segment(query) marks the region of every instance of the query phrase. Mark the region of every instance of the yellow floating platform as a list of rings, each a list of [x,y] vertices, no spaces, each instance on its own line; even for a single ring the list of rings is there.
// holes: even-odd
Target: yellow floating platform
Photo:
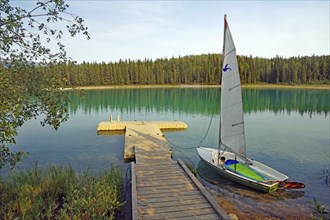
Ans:
[[[187,124],[181,121],[109,121],[105,122],[100,122],[97,127],[97,131],[125,131],[127,126],[146,125],[154,125],[158,127],[158,129],[162,130],[181,129],[185,129],[187,128]]]

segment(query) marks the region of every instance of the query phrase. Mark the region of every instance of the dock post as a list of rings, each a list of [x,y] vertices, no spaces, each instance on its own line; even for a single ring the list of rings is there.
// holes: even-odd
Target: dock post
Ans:
[[[120,115],[117,116],[117,121],[120,122]]]
[[[110,115],[110,122],[112,122],[112,115]]]

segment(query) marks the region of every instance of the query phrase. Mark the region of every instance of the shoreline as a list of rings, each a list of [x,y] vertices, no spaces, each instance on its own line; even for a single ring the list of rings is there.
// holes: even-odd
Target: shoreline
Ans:
[[[222,86],[218,85],[191,85],[187,84],[171,85],[159,85],[153,84],[155,85],[117,85],[95,86],[80,86],[68,88],[63,88],[62,90],[66,91],[67,90],[100,90],[121,89],[131,89],[142,88],[140,89],[147,88],[219,88]],[[330,85],[298,85],[266,84],[242,84],[242,88],[268,89],[304,89],[325,90],[330,90]]]

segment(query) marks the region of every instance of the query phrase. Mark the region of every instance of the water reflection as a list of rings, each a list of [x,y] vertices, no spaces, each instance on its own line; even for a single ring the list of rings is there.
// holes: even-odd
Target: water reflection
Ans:
[[[75,114],[80,107],[86,113],[105,111],[125,112],[128,113],[143,111],[147,112],[179,112],[189,114],[205,114],[210,115],[219,113],[220,92],[218,88],[159,88],[147,89],[140,88],[136,89],[120,89],[84,91],[82,98],[71,92],[70,97],[70,113]],[[244,112],[247,113],[262,111],[271,111],[276,113],[291,112],[298,112],[302,115],[307,114],[310,116],[314,113],[327,115],[330,109],[330,92],[326,90],[283,89],[252,89],[243,89],[243,100]]]
[[[328,114],[330,108],[329,97],[330,99],[330,94],[329,90],[321,90],[287,89],[243,89],[243,96],[244,110],[245,112],[258,111],[264,111],[268,110],[272,111],[276,113],[288,112],[290,115],[290,112],[298,112],[302,115],[306,113],[311,116],[314,113],[322,114],[320,113]]]

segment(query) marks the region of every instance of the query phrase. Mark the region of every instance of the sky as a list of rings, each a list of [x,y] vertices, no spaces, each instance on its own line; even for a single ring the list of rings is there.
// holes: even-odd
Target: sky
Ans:
[[[235,44],[238,55],[271,58],[278,55],[283,57],[321,55],[329,55],[330,51],[330,14],[330,1],[185,1],[81,1],[66,1],[70,6],[68,11],[76,14],[84,19],[92,38],[88,40],[82,36],[77,36],[73,38],[63,38],[69,56],[78,62],[115,62],[126,59],[132,60],[149,58],[154,60],[158,58],[168,58],[189,55],[195,55],[213,53],[221,53],[223,41],[223,16],[227,13],[227,19]]]

